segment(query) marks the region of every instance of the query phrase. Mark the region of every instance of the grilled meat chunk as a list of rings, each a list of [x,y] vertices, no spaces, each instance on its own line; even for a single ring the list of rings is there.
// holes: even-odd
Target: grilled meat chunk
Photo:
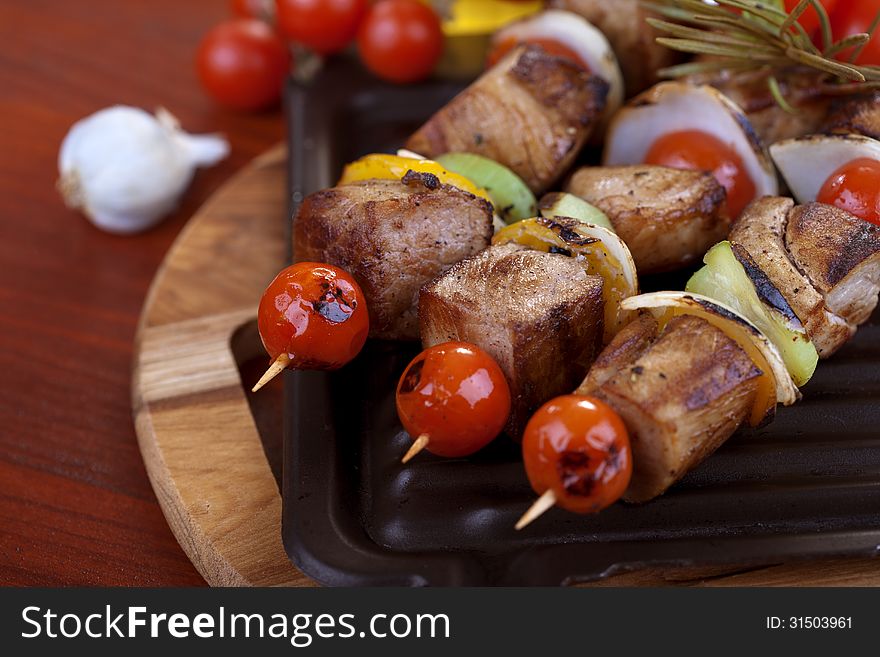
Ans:
[[[633,475],[624,499],[631,502],[644,502],[661,494],[726,441],[749,416],[757,391],[757,380],[763,374],[741,348],[722,331],[700,318],[685,315],[673,318],[659,335],[655,324],[641,317],[633,330],[624,329],[606,348],[596,361],[603,371],[598,377],[592,371],[579,391],[597,396],[619,413],[629,431],[633,457]],[[626,347],[634,341],[639,347],[634,350]]]
[[[880,140],[880,91],[874,91],[869,93],[852,96],[845,96],[834,100],[825,121],[817,132],[845,134],[859,134]]]
[[[765,197],[751,204],[733,225],[729,238],[737,258],[755,283],[759,296],[786,316],[792,313],[801,323],[822,358],[828,357],[852,337],[856,328],[829,309],[822,294],[794,263],[789,250],[790,240],[786,239],[786,227],[795,202],[789,198]]]
[[[763,144],[768,145],[784,139],[799,137],[818,132],[826,117],[832,100],[825,94],[820,73],[797,70],[776,74],[778,83],[787,101],[797,109],[796,115],[787,112],[775,101],[768,84],[768,73],[764,71],[733,72],[729,69],[717,72],[691,75],[685,79],[694,84],[707,84],[718,89],[742,108]]]
[[[581,15],[605,34],[618,59],[625,79],[627,96],[635,95],[660,80],[657,73],[662,68],[673,65],[682,59],[682,55],[656,43],[655,39],[661,35],[645,22],[647,17],[660,17],[643,6],[639,0],[616,0],[612,2],[605,0],[551,0],[547,5],[552,8],[564,9]]]
[[[602,278],[588,274],[574,258],[559,254],[544,253],[513,244],[492,246],[476,256],[460,262],[436,280],[424,286],[421,291],[419,313],[423,345],[427,347],[451,340],[461,340],[477,344],[495,358],[507,377],[511,389],[512,407],[506,432],[518,440],[531,414],[543,403],[555,396],[568,393],[581,381],[601,346],[603,323]]]
[[[408,183],[392,180],[366,180],[338,186],[309,195],[302,203],[293,223],[293,257],[295,262],[306,261],[328,262],[349,271],[363,288],[370,315],[370,335],[375,338],[418,340],[418,295],[420,287],[457,262],[479,252],[489,244],[493,233],[491,205],[486,201],[454,187],[439,184],[434,176],[409,173],[406,178]]]
[[[794,262],[823,296],[828,309],[855,327],[867,321],[877,305],[880,288],[880,227],[860,219],[839,208],[817,202],[795,207],[789,214],[785,237],[786,245]]]
[[[623,328],[602,351],[590,369],[586,377],[574,393],[582,395],[593,395],[595,391],[616,375],[620,371],[630,366],[646,352],[656,339],[658,331],[658,323],[650,313],[642,312],[632,321]]]
[[[611,167],[587,167],[576,170],[565,189],[596,206],[606,214],[617,232],[630,249],[640,274],[674,270],[699,260],[707,249],[727,235],[730,223],[725,202],[725,190],[710,173],[647,165]]]
[[[608,91],[608,84],[602,78],[587,73],[568,60],[550,55],[537,45],[514,50],[452,100],[409,138],[406,148],[428,157],[436,157],[446,152],[463,151],[479,154],[505,165],[519,175],[534,192],[538,193],[546,189],[562,175],[571,164],[595,126],[599,124]]]

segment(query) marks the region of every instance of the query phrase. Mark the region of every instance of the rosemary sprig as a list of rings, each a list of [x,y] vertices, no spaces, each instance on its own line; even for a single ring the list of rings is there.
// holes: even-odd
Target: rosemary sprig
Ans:
[[[708,4],[702,0],[643,0],[643,4],[668,20],[648,19],[648,23],[664,35],[657,39],[658,43],[682,52],[720,57],[724,60],[710,59],[667,68],[660,72],[667,77],[712,72],[725,68],[740,70],[766,70],[771,94],[787,112],[793,109],[783,96],[775,74],[786,68],[808,67],[826,74],[836,83],[846,87],[855,83],[880,83],[880,67],[858,65],[853,63],[880,24],[879,14],[868,33],[847,37],[834,43],[827,11],[818,0],[802,0],[788,13],[780,0],[715,0],[715,4]],[[814,8],[819,18],[822,34],[822,47],[818,48],[797,20],[810,8]],[[835,59],[838,54],[852,49],[847,61]],[[741,10],[738,16],[732,9]]]

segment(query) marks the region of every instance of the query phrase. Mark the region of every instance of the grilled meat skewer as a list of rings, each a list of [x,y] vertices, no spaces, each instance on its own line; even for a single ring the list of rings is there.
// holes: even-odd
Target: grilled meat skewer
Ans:
[[[493,232],[491,203],[450,185],[441,185],[433,175],[410,172],[403,180],[367,180],[345,184],[309,195],[302,203],[293,223],[293,258],[295,262],[309,261],[328,262],[349,271],[359,283],[366,297],[370,314],[370,335],[375,338],[413,340],[418,339],[418,293],[422,285],[464,258],[474,255],[489,245]]]
[[[544,191],[565,173],[593,130],[600,123],[609,86],[602,78],[588,73],[569,60],[551,55],[537,45],[516,48],[442,108],[408,139],[406,148],[431,159],[449,152],[469,152],[487,157],[511,169],[536,193]]]
[[[498,362],[510,384],[512,407],[506,430],[512,437],[519,438],[531,414],[548,399],[573,389],[583,377],[601,347],[604,309],[602,296],[603,282],[601,277],[588,274],[577,260],[567,255],[537,251],[516,244],[492,245],[480,254],[459,263],[421,290],[419,309],[422,340],[425,347],[452,340],[469,342],[478,345]]]

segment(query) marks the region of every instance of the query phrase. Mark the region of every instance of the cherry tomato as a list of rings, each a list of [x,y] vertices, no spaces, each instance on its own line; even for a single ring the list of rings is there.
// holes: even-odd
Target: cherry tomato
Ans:
[[[605,403],[595,398],[577,395],[565,395],[547,402],[532,417],[526,427],[522,444],[525,469],[533,489],[541,496],[550,489],[555,493],[557,506],[578,513],[595,513],[611,505],[623,495],[630,481],[632,470],[632,459],[628,433],[619,415]]]
[[[880,162],[867,158],[860,158],[842,166],[833,173],[824,184],[817,196],[817,201],[843,209],[864,220],[880,225]]]
[[[342,50],[353,41],[367,8],[368,0],[275,0],[278,29],[288,38],[309,48],[322,55],[334,54]]]
[[[231,0],[230,5],[231,11],[234,16],[245,18],[250,18],[267,19],[272,15],[273,9],[273,0]]]
[[[414,82],[428,77],[433,71],[443,51],[443,37],[440,19],[429,7],[414,0],[381,0],[370,8],[358,32],[357,41],[361,58],[368,69],[381,78],[397,83]]]
[[[285,353],[290,359],[290,367],[298,369],[337,369],[353,359],[360,351],[366,341],[369,328],[368,312],[362,291],[352,276],[343,270],[328,264],[301,262],[282,270],[266,289],[260,301],[258,319],[259,332],[264,346],[273,360]]]
[[[755,197],[756,189],[738,153],[732,148],[713,135],[701,131],[690,130],[666,134],[657,140],[650,148],[645,159],[645,163],[665,166],[681,169],[692,169],[712,172],[715,177],[727,191],[728,207],[732,217],[736,218]]]
[[[474,453],[489,443],[500,433],[508,418],[511,403],[509,387],[501,369],[491,356],[475,345],[463,342],[448,342],[425,349],[410,363],[400,378],[396,398],[398,414],[404,427],[413,439],[424,435],[428,437],[427,450],[437,455],[447,457],[460,457]]]
[[[251,110],[262,109],[276,104],[280,98],[283,83],[290,70],[290,59],[287,46],[265,22],[255,19],[234,19],[217,25],[201,41],[197,54],[197,71],[203,87],[220,103],[236,109]]]
[[[586,71],[590,71],[589,65],[573,50],[558,41],[547,38],[530,38],[525,41],[520,41],[513,37],[509,37],[498,44],[489,54],[487,58],[487,67],[493,66],[512,50],[517,47],[525,43],[538,45],[549,54],[564,58],[576,64]]]
[[[830,16],[834,38],[838,40],[855,34],[868,32],[873,22],[880,12],[880,0],[844,0],[836,4]],[[862,50],[856,60],[856,64],[867,65],[880,65],[880,29],[874,31],[872,38]],[[838,59],[847,60],[851,51],[839,54]]]

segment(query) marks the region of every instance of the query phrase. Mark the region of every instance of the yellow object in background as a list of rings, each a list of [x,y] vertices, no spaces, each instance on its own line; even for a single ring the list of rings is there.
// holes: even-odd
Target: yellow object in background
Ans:
[[[470,80],[480,74],[483,69],[491,35],[503,25],[536,13],[543,8],[544,2],[540,0],[420,0],[426,4],[431,5],[442,19],[443,30],[446,37],[445,51],[437,68],[437,76],[449,79]]]
[[[381,179],[401,180],[408,171],[432,174],[437,177],[441,184],[447,184],[458,188],[491,202],[488,192],[464,177],[447,169],[433,160],[426,160],[374,152],[346,165],[338,184],[342,184],[364,180]]]
[[[434,4],[446,4],[450,5],[445,12],[440,13],[444,16],[443,29],[445,34],[449,37],[482,35],[491,33],[506,23],[531,15],[541,10],[544,4],[541,0],[525,1],[518,2],[506,0],[454,0],[448,3],[439,2]]]

